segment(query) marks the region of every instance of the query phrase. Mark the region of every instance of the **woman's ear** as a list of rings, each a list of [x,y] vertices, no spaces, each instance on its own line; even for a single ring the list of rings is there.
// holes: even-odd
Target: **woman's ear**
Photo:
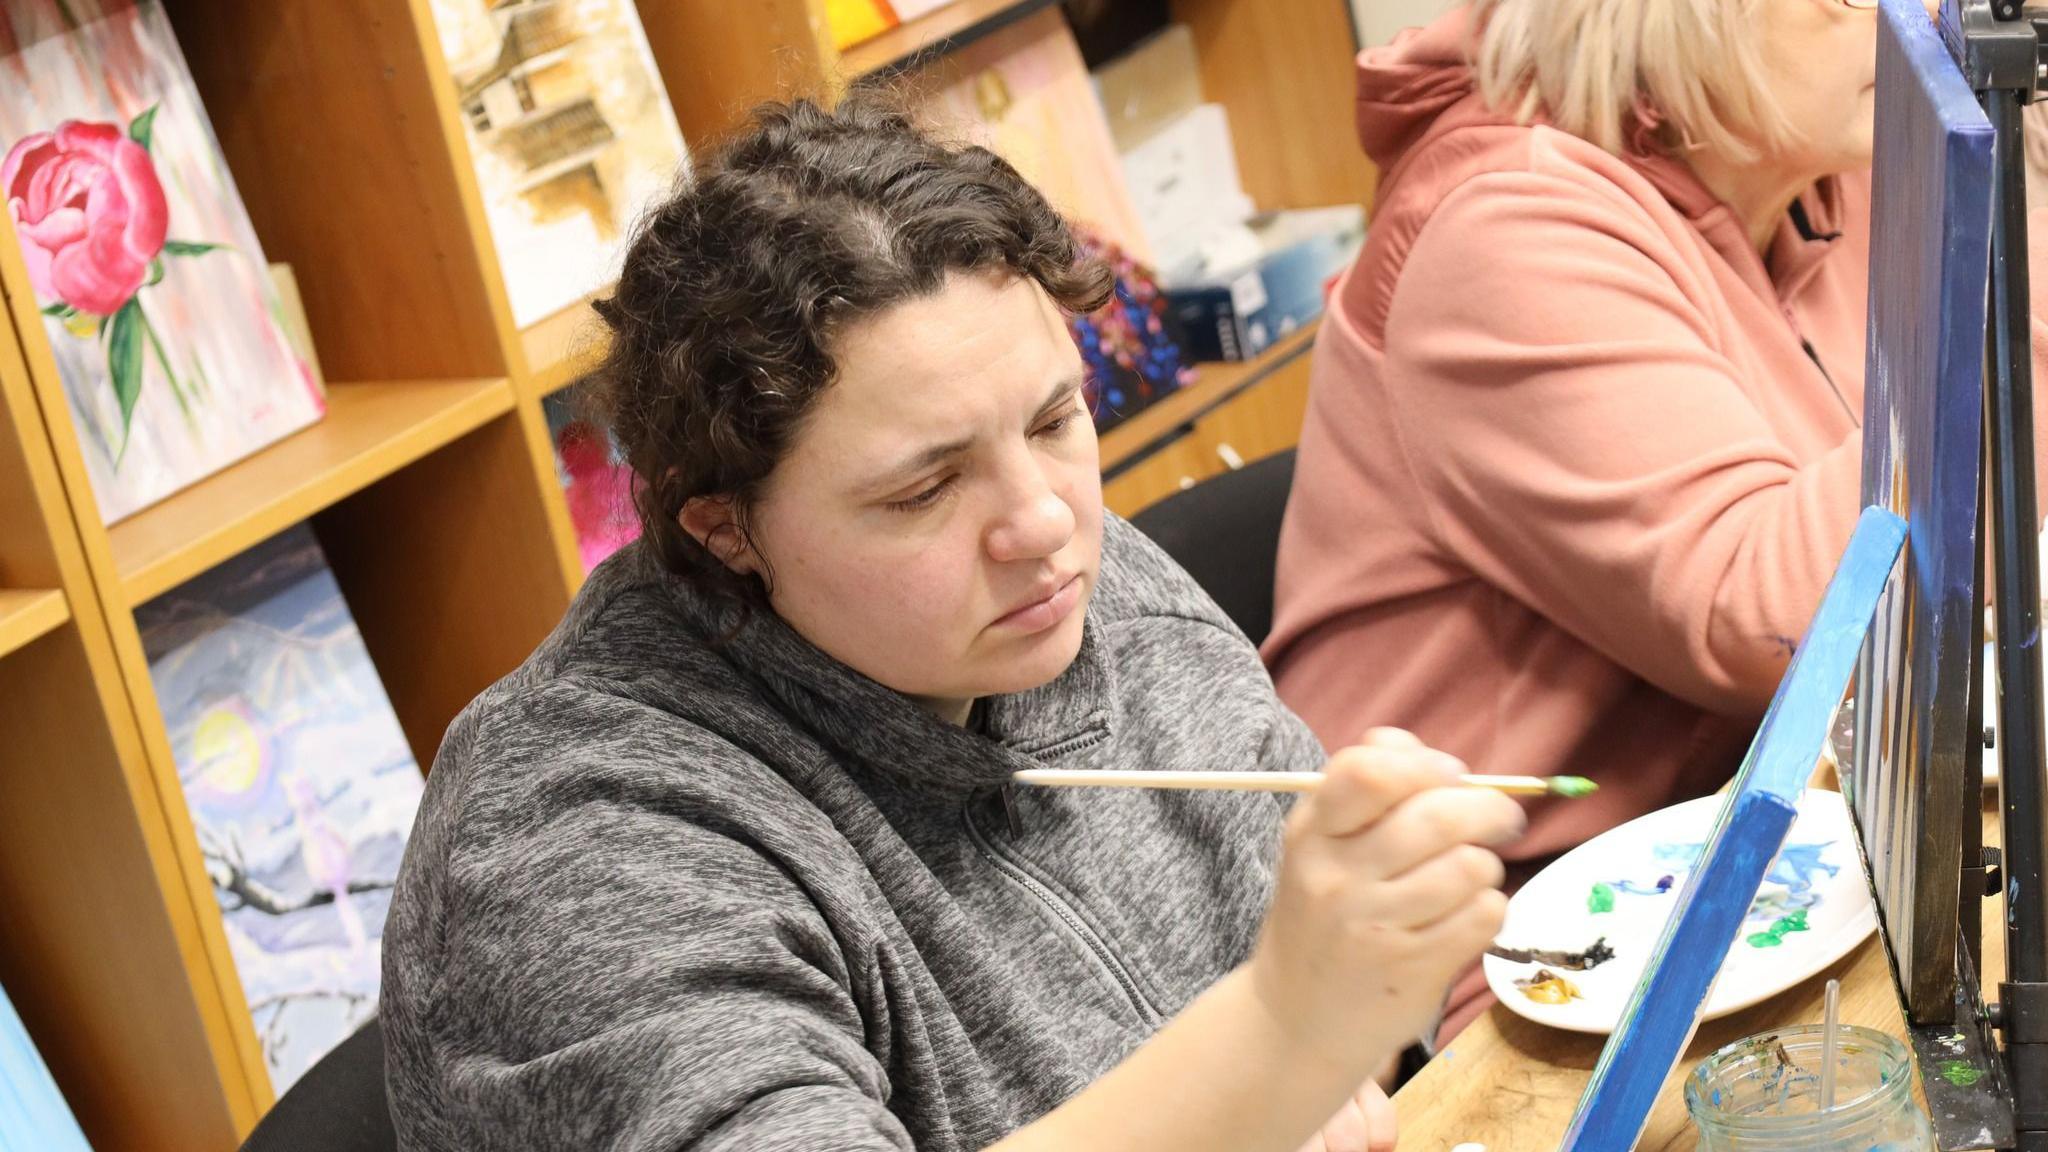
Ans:
[[[759,561],[741,527],[735,504],[729,496],[692,497],[685,503],[677,519],[682,529],[730,570],[740,575],[756,575],[760,569]]]

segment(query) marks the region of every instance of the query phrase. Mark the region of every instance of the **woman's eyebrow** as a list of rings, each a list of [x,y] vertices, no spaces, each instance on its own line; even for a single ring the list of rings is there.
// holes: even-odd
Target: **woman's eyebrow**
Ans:
[[[1059,405],[1084,386],[1085,376],[1083,371],[1077,370],[1058,379],[1049,391],[1047,397],[1038,410],[1040,416]]]
[[[895,484],[909,480],[918,473],[946,460],[964,453],[974,444],[974,437],[968,436],[915,450],[884,470],[875,473],[861,486],[865,490],[884,490]]]

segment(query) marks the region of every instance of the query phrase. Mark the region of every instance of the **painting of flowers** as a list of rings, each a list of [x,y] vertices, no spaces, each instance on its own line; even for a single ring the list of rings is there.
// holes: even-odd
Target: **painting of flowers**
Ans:
[[[62,383],[100,513],[109,524],[318,419],[326,407],[317,379],[291,347],[264,258],[159,0],[0,0],[0,186]]]
[[[642,528],[635,509],[633,475],[609,431],[578,416],[571,390],[547,396],[542,403],[553,444],[557,474],[577,537],[584,570],[587,574],[610,555],[639,537]]]
[[[362,637],[312,531],[301,524],[140,607],[136,614],[183,790],[272,1085],[281,1094],[303,1071],[375,1014],[379,983],[382,928],[400,861],[424,784]]]

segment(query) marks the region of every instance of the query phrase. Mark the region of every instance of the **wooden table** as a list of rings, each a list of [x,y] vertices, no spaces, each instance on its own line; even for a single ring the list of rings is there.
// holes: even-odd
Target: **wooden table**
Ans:
[[[1566,1032],[1539,1026],[1495,1004],[1394,1096],[1400,1118],[1399,1152],[1446,1152],[1464,1142],[1483,1144],[1488,1152],[1550,1152],[1557,1147],[1607,1038]],[[1904,1023],[1882,946],[1874,936],[1827,972],[1752,1008],[1702,1025],[1683,1059],[1672,1070],[1638,1147],[1646,1152],[1691,1152],[1697,1142],[1678,1086],[1698,1061],[1723,1045],[1775,1027],[1820,1021],[1826,978],[1842,980],[1841,1019],[1904,1038]],[[2002,899],[1984,901],[1985,981],[1993,987],[2003,970]],[[2000,842],[1997,808],[1987,801],[1985,812],[1986,844]]]

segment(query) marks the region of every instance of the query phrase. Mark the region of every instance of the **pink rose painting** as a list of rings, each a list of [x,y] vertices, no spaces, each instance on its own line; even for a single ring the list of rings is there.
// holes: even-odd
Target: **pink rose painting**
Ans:
[[[19,140],[0,163],[0,187],[6,191],[33,285],[40,297],[56,296],[65,308],[110,318],[130,302],[165,244],[169,217],[164,195],[147,150],[149,111],[126,133],[112,124],[65,122],[53,132],[38,133]]]
[[[325,397],[285,335],[277,292],[159,0],[0,0],[0,191],[38,304],[103,518],[110,523],[318,419]]]
[[[548,396],[542,404],[555,448],[558,477],[578,540],[580,554],[586,574],[620,548],[638,538],[641,528],[634,505],[634,478],[607,432],[576,417],[569,392]]]

